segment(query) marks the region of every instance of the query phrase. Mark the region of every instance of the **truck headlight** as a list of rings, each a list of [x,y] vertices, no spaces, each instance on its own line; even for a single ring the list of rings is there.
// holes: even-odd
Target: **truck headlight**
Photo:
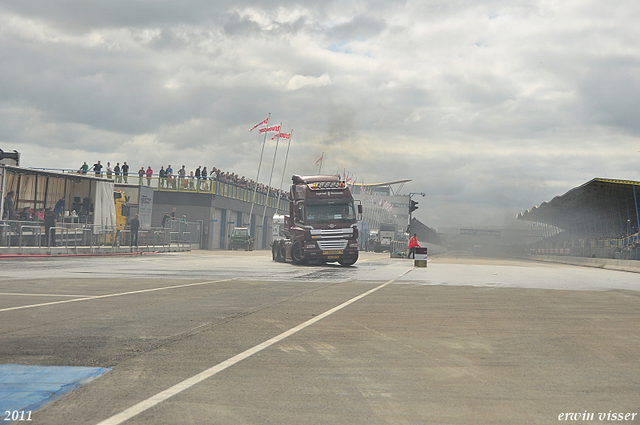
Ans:
[[[316,245],[314,244],[306,244],[305,247],[305,249],[315,249],[316,247]]]

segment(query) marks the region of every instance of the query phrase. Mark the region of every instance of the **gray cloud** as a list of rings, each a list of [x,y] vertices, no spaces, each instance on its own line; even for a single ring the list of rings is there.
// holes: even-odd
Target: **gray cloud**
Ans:
[[[498,223],[596,176],[638,180],[640,67],[639,29],[640,9],[637,2],[554,4],[529,0],[398,2],[224,1],[101,2],[25,0],[18,2],[0,0],[0,141],[3,149],[19,149],[25,166],[75,168],[85,160],[120,161],[157,165],[169,163],[216,166],[253,177],[263,138],[246,130],[272,112],[272,121],[294,130],[288,174],[317,172],[316,160],[325,151],[324,172],[348,172],[367,182],[412,178],[406,190],[429,193],[416,213],[431,226]],[[276,143],[268,141],[266,157],[270,156]]]

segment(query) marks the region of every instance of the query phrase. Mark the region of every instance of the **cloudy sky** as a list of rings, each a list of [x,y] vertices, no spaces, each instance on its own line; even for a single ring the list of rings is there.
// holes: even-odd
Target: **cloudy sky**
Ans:
[[[271,122],[293,132],[287,175],[317,173],[316,161],[324,151],[323,172],[346,171],[364,183],[412,178],[403,191],[426,192],[416,216],[429,226],[505,224],[521,212],[596,177],[640,180],[640,3],[636,0],[605,1],[587,0],[404,1],[172,0],[57,0],[0,0],[0,149],[21,151],[23,167],[77,168],[83,163],[128,161],[133,167],[175,165],[216,167],[255,179],[263,137],[247,130],[271,114]],[[260,181],[267,183],[276,141],[267,143]],[[273,182],[280,183],[286,145],[281,143]]]

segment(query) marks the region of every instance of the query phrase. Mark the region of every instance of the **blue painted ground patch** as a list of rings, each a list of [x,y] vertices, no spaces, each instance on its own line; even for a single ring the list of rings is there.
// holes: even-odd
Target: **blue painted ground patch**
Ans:
[[[111,369],[111,368],[76,367],[64,366],[38,366],[11,364],[0,365],[0,412],[11,411],[34,411],[43,405],[54,400],[62,395],[87,383]]]

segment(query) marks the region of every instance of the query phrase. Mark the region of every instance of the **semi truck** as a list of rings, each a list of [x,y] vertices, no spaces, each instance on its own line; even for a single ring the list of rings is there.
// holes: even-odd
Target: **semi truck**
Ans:
[[[325,175],[305,176],[293,175],[290,192],[291,198],[289,215],[285,215],[282,233],[283,239],[275,240],[272,246],[272,255],[274,261],[298,264],[321,264],[336,262],[344,266],[354,265],[358,258],[358,233],[357,220],[362,213],[362,204],[355,205],[350,190],[338,175]]]

